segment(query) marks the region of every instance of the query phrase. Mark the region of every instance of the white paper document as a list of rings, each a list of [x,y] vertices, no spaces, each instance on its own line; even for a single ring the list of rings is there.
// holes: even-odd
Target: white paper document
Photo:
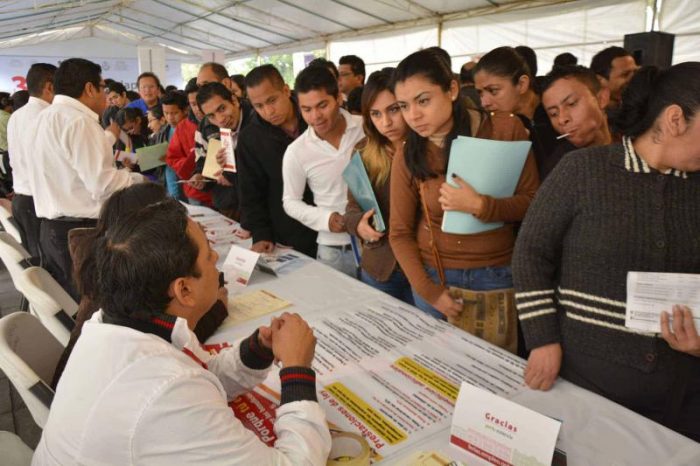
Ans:
[[[551,465],[557,438],[561,426],[561,422],[514,403],[468,383],[462,382],[453,417],[450,443],[455,451],[469,459],[468,464],[493,464],[501,466],[547,466]]]
[[[231,282],[247,286],[257,263],[260,258],[260,254],[245,248],[233,245],[230,250],[228,255],[222,266],[224,272],[227,280]]]
[[[224,167],[224,171],[233,172],[237,172],[237,170],[234,152],[233,141],[231,134],[231,129],[222,128],[220,129],[221,143],[221,147],[226,150],[226,161]]]
[[[700,274],[661,273],[649,272],[628,272],[627,279],[627,293],[625,326],[636,330],[660,333],[660,318],[662,311],[671,312],[674,305],[684,305],[689,307],[693,313],[696,328],[700,328]]]

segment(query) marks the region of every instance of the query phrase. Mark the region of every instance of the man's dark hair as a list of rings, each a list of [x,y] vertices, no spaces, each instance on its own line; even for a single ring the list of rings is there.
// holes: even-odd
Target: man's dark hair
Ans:
[[[605,79],[609,79],[613,60],[620,57],[633,56],[630,52],[619,46],[612,46],[602,50],[593,56],[590,67],[596,74],[605,78]]]
[[[316,58],[308,63],[307,67],[317,66],[321,66],[327,68],[334,76],[336,80],[339,78],[339,73],[337,68],[335,64],[331,61],[321,57]]]
[[[91,83],[98,91],[100,87],[102,69],[100,65],[85,59],[79,58],[71,58],[61,62],[55,73],[54,80],[54,93],[68,96],[77,99],[81,96],[87,83]]]
[[[14,93],[13,93],[11,97],[13,112],[18,110],[28,102],[30,95],[28,91],[24,90],[20,90]]]
[[[346,108],[351,114],[355,114],[360,115],[362,112],[361,102],[362,102],[363,87],[356,87],[349,93],[346,102]]]
[[[120,95],[123,95],[127,93],[126,87],[120,82],[116,81],[113,81],[107,85],[107,88],[108,92],[115,92]]]
[[[359,57],[355,55],[348,55],[342,56],[339,60],[339,65],[350,65],[353,75],[363,75],[363,83],[366,76],[365,71],[365,64],[363,60]]]
[[[537,76],[538,67],[537,60],[537,56],[534,50],[527,46],[522,45],[515,47],[515,51],[524,59],[530,69],[531,75],[533,78]]]
[[[148,72],[144,72],[139,75],[136,82],[138,88],[139,82],[140,84],[141,79],[145,78],[149,78],[149,77],[155,80],[157,86],[162,90],[162,86],[160,81],[157,75],[151,72],[146,71]]]
[[[466,67],[467,63],[466,63],[461,67],[459,75],[460,84],[464,85],[467,84],[474,84],[473,70],[473,66],[470,70]]]
[[[568,52],[564,52],[556,56],[553,63],[553,68],[557,66],[576,65],[578,64],[578,58],[574,55]]]
[[[121,128],[126,122],[136,121],[137,117],[142,119],[142,125],[145,117],[140,109],[135,107],[124,107],[119,110],[116,114],[114,119]]]
[[[188,107],[188,100],[186,94],[180,91],[175,90],[166,94],[161,101],[161,105],[175,105],[182,110],[186,110]]]
[[[308,66],[297,75],[295,82],[295,91],[300,94],[316,90],[323,90],[328,94],[336,98],[339,93],[337,78],[335,78],[329,69],[324,66]]]
[[[131,90],[127,90],[126,93],[128,99],[133,102],[141,98],[138,92]]]
[[[196,77],[195,78],[191,78],[186,85],[185,90],[185,94],[188,95],[194,92],[198,92],[199,88],[197,84]]]
[[[230,79],[241,89],[242,93],[242,97],[246,98],[247,94],[246,89],[245,76],[242,74],[235,74],[230,76]]]
[[[577,80],[588,87],[595,96],[600,91],[601,85],[594,72],[588,68],[578,65],[569,65],[567,66],[556,66],[545,76],[540,85],[541,87],[541,93],[543,93],[547,90],[557,81],[561,79],[568,78],[576,79]]]
[[[253,68],[245,77],[245,84],[246,88],[251,87],[256,87],[266,80],[270,82],[275,88],[281,89],[285,83],[283,78],[279,71],[271,64],[266,64]]]
[[[145,207],[130,215],[125,216],[112,226],[96,241],[95,250],[97,301],[105,314],[110,317],[148,320],[154,315],[164,312],[171,300],[169,289],[171,283],[179,277],[199,277],[201,273],[196,266],[198,247],[187,233],[187,210],[174,198],[166,198],[160,202]]]
[[[197,103],[201,110],[202,105],[211,99],[215,96],[218,96],[227,101],[232,101],[235,97],[227,87],[221,83],[215,82],[208,83],[200,87],[196,97]]]
[[[164,118],[163,109],[161,102],[148,108],[147,110],[155,119],[159,120],[163,118]]]
[[[30,96],[37,97],[41,96],[43,90],[47,82],[53,82],[57,68],[55,65],[46,63],[35,63],[30,68],[27,74],[26,79],[27,90],[28,90]]]
[[[11,95],[7,92],[0,92],[0,109],[4,110],[6,107],[10,107],[10,109],[13,105]]]
[[[165,87],[165,93],[170,92],[176,91],[178,90],[177,86],[173,85],[169,85]]]
[[[229,74],[224,65],[214,62],[207,62],[200,67],[200,70],[207,68],[211,68],[212,72],[216,75],[219,82],[223,81],[224,79],[229,78]]]
[[[96,227],[85,238],[85,246],[75,247],[73,259],[73,274],[79,294],[96,301],[97,274],[94,251],[95,242],[110,228],[118,224],[124,218],[147,206],[161,201],[166,198],[167,192],[162,185],[155,183],[138,183],[115,192],[102,205]]]

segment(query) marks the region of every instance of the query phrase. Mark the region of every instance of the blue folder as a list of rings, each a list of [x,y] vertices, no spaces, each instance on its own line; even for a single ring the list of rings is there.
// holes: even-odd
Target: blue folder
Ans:
[[[522,172],[531,145],[531,141],[500,141],[460,136],[452,142],[449,161],[446,177],[449,184],[458,188],[457,184],[452,178],[452,173],[456,174],[472,186],[477,192],[497,198],[504,198],[513,196]],[[492,230],[502,227],[504,222],[483,223],[471,214],[455,211],[444,211],[442,226],[443,232],[458,234],[474,234]]]
[[[364,212],[374,208],[374,229],[378,232],[384,232],[386,228],[372,185],[359,152],[355,152],[343,173],[343,177],[355,199]]]

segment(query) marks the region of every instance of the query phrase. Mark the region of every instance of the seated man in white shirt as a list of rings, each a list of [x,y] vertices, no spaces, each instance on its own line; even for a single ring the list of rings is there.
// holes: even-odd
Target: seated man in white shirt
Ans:
[[[37,216],[42,219],[39,243],[42,253],[43,265],[62,286],[77,299],[71,276],[72,263],[68,249],[67,240],[68,231],[74,228],[94,227],[102,203],[111,193],[145,179],[141,175],[115,168],[111,142],[100,125],[99,117],[105,109],[104,82],[101,76],[101,67],[93,62],[78,58],[72,58],[62,62],[56,71],[54,79],[55,96],[52,105],[42,111],[36,121],[33,159],[28,171]],[[112,127],[116,133],[112,136],[118,136],[118,127]]]
[[[27,104],[12,114],[8,126],[8,147],[10,164],[12,168],[14,195],[12,202],[12,213],[18,224],[23,245],[33,257],[39,257],[39,245],[40,221],[36,214],[33,197],[28,175],[29,167],[34,163],[33,154],[37,137],[36,124],[39,113],[50,105],[54,97],[53,79],[56,69],[55,65],[44,63],[35,63],[30,68],[26,77],[27,88],[30,96]]]
[[[287,314],[272,320],[270,327],[261,327],[250,336],[213,356],[201,347],[192,329],[217,299],[219,284],[216,252],[212,250],[201,227],[188,218],[183,205],[171,198],[141,209],[106,231],[95,246],[97,294],[102,307],[85,325],[57,387],[49,417],[33,459],[33,465],[73,464],[226,465],[325,465],[331,442],[325,417],[316,400],[315,373],[310,367],[314,355],[315,339],[312,331],[299,316]],[[237,420],[227,402],[265,380],[274,357],[281,362],[281,402],[274,428],[277,440],[273,448],[267,446]]]
[[[285,212],[291,217],[319,233],[317,239],[318,245],[317,260],[355,278],[357,265],[350,243],[350,237],[346,231],[343,216],[347,202],[347,186],[342,176],[357,143],[364,138],[361,117],[351,115],[341,108],[342,100],[335,77],[325,66],[309,66],[296,77],[295,88],[302,117],[308,126],[305,132],[289,145],[283,158],[283,204]],[[315,206],[303,201],[304,191],[307,183],[313,194]]]

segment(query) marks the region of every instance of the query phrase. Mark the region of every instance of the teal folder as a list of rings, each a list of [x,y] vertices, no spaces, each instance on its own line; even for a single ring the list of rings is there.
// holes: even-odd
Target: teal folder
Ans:
[[[160,160],[167,154],[168,142],[164,142],[156,145],[141,147],[143,148],[136,149],[136,153],[138,156],[138,163],[141,170],[143,172],[147,171],[165,164],[164,160]]]
[[[457,183],[451,178],[454,172],[472,186],[477,192],[496,198],[504,198],[513,196],[531,146],[531,141],[500,141],[460,136],[452,142],[448,167],[446,175],[447,182],[453,186],[458,187]],[[474,234],[492,230],[503,226],[503,222],[483,223],[471,214],[455,211],[444,211],[442,226],[443,232],[458,234]]]
[[[374,229],[378,232],[384,232],[386,228],[379,206],[361,156],[359,152],[355,152],[343,173],[343,177],[355,199],[364,212],[374,208]]]

